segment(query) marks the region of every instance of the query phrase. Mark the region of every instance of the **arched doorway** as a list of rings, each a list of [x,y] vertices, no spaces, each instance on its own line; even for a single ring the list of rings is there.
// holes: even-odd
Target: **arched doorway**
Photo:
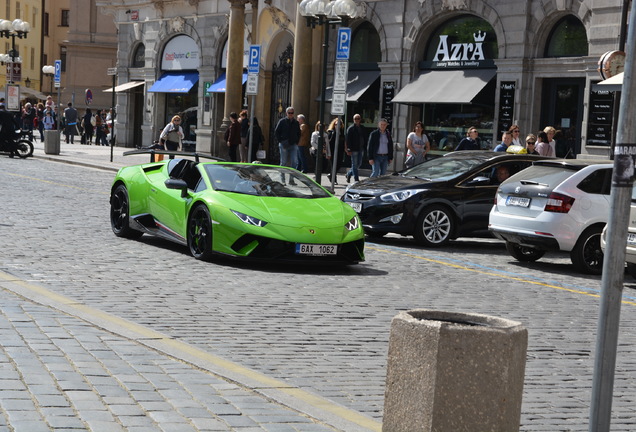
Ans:
[[[285,116],[285,109],[291,105],[292,72],[293,48],[291,42],[280,56],[278,62],[274,62],[272,69],[272,83],[270,117],[270,130],[268,162],[277,164],[280,160],[278,145],[275,138],[274,131],[279,119]]]

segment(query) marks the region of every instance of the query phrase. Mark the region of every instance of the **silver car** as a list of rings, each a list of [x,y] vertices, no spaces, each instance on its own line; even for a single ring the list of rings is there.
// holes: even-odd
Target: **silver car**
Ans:
[[[552,159],[534,162],[532,166],[511,177],[500,185],[497,192],[496,202],[489,215],[489,229],[496,237],[505,241],[508,252],[518,261],[537,261],[549,250],[569,251],[572,262],[579,271],[592,274],[602,273],[603,254],[600,242],[601,233],[609,218],[609,203],[613,162],[608,160],[569,160]]]

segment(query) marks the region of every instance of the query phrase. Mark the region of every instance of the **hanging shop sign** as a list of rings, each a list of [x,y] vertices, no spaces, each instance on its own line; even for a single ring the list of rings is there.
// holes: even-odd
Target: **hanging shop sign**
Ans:
[[[502,82],[500,84],[499,118],[498,127],[498,132],[508,131],[513,122],[514,117],[514,103],[516,84],[515,82]]]
[[[173,38],[167,43],[164,49],[162,57],[161,69],[165,71],[176,70],[195,70],[199,68],[200,62],[199,48],[195,41],[190,37],[185,35],[181,35]]]

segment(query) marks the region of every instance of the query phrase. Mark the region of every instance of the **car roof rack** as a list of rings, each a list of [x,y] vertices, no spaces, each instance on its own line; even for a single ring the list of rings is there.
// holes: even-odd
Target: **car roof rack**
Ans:
[[[178,151],[160,150],[154,149],[148,148],[150,149],[140,149],[129,151],[123,153],[124,156],[131,155],[146,154],[150,154],[150,162],[154,162],[154,155],[156,154],[193,157],[198,164],[200,158],[202,158],[225,162],[227,160],[219,157],[213,156],[207,153],[193,152],[184,152]]]

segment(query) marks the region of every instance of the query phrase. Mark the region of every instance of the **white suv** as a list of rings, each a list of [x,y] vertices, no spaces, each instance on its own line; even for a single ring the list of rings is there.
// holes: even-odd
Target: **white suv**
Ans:
[[[626,249],[625,258],[627,265],[627,272],[634,278],[636,278],[636,186],[632,190],[632,202],[630,208],[630,213]],[[607,225],[603,230],[601,238],[601,245],[604,251],[605,250],[607,238]]]
[[[571,159],[552,159],[533,162],[532,166],[516,174],[501,184],[497,192],[496,202],[489,215],[489,229],[496,237],[505,241],[508,252],[518,261],[537,261],[548,250],[568,251],[575,267],[584,273],[598,274],[602,272],[603,255],[600,242],[601,233],[609,218],[610,193],[613,162],[608,160],[599,161]]]

